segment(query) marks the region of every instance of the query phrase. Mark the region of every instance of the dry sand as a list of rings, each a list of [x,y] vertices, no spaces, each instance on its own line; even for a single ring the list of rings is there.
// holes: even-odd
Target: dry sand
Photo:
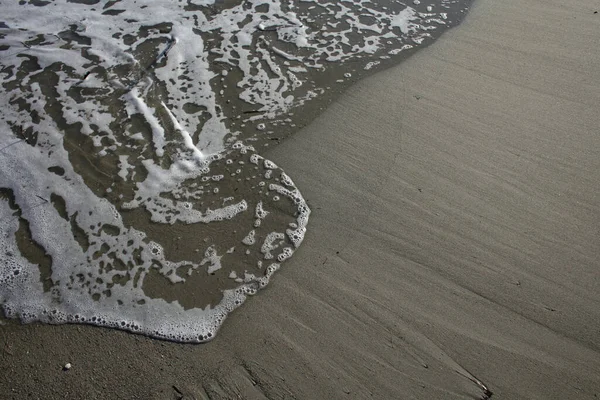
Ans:
[[[600,397],[600,18],[598,1],[520,0],[478,0],[464,23],[398,67],[379,74],[353,87],[307,128],[267,154],[285,168],[300,187],[314,210],[305,243],[268,289],[230,316],[215,341],[203,346],[180,345],[93,327],[5,326],[0,330],[2,375],[0,398],[31,398],[278,399],[422,399],[483,398],[478,380],[489,387],[495,399],[595,399]],[[74,365],[69,372],[60,371],[67,361]]]

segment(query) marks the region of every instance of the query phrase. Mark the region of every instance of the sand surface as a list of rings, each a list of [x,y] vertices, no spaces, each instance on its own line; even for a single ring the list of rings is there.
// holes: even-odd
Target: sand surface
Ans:
[[[81,326],[8,325],[0,328],[0,398],[121,399],[482,399],[484,384],[493,392],[493,399],[600,399],[600,12],[597,1],[519,0],[478,0],[464,23],[401,65],[358,83],[308,127],[267,154],[293,177],[314,210],[304,244],[266,290],[229,317],[216,339],[207,345],[179,345],[110,330]],[[67,373],[60,369],[67,361],[74,365]]]

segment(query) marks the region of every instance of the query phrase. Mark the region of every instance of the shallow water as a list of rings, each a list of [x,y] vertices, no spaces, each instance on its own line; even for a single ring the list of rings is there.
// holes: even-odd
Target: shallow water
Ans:
[[[446,1],[419,3],[348,1],[195,1],[73,0],[49,2],[32,0],[0,5],[0,74],[2,78],[0,133],[0,299],[6,315],[27,321],[87,323],[113,327],[176,341],[201,342],[213,338],[226,315],[263,287],[303,241],[311,211],[290,177],[258,153],[264,147],[294,132],[342,89],[363,76],[398,61],[404,55],[428,43],[463,17],[468,2]]]

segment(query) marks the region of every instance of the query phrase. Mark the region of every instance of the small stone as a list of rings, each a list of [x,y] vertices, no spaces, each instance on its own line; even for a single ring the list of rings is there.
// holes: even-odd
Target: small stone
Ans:
[[[63,368],[64,371],[67,371],[71,369],[72,368],[72,364],[70,363],[66,363]]]

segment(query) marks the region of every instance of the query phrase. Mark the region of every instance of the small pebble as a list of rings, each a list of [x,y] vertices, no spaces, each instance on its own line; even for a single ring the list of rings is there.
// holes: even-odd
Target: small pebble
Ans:
[[[72,368],[72,364],[70,363],[66,363],[63,368],[64,371],[67,371],[71,369]]]

